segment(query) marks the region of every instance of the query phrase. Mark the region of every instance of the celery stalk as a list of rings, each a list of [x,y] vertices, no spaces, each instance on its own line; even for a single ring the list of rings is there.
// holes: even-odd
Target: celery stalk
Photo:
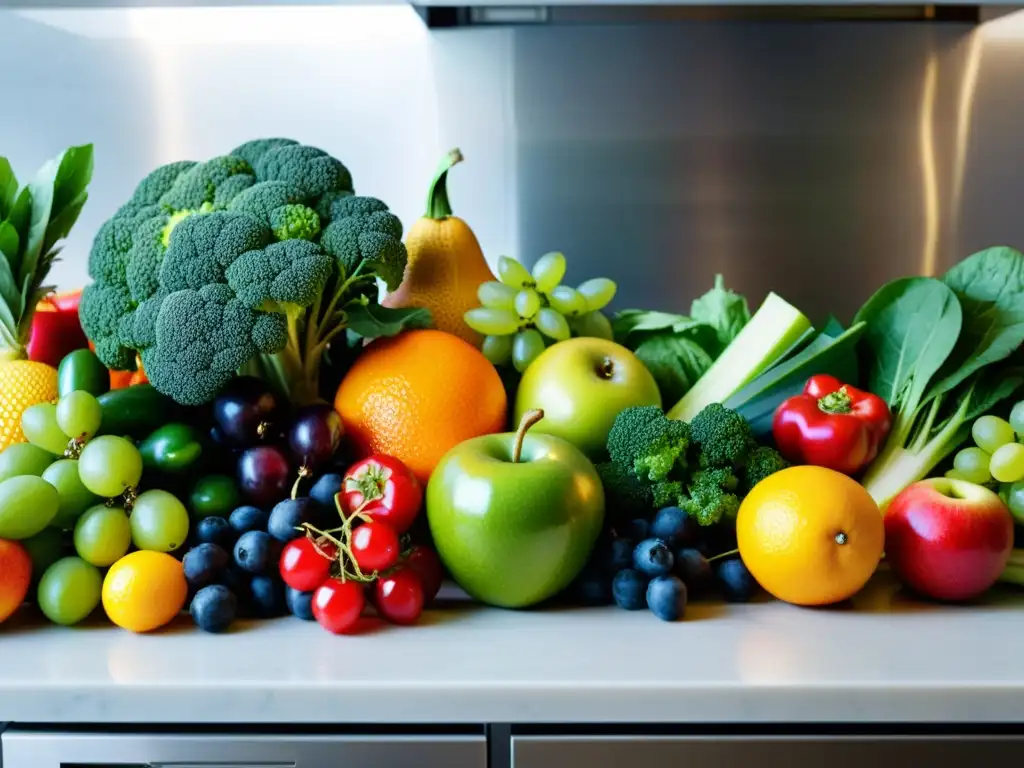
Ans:
[[[811,328],[811,323],[802,313],[775,293],[769,293],[762,305],[711,367],[667,414],[671,418],[689,421],[710,403],[724,401],[767,369],[806,332]]]

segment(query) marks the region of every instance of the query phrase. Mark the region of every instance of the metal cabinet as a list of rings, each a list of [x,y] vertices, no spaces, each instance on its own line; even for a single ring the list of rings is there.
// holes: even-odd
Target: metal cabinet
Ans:
[[[14,727],[2,733],[2,768],[144,768],[487,768],[487,749],[485,735],[315,735],[231,733],[149,733],[81,732],[21,729]]]
[[[590,768],[620,768],[632,766],[692,766],[696,768],[836,768],[969,768],[1021,762],[1024,758],[1024,739],[1013,737],[890,737],[886,736],[758,737],[673,737],[625,735],[611,737],[589,736],[512,736],[512,768],[564,768],[569,765]]]

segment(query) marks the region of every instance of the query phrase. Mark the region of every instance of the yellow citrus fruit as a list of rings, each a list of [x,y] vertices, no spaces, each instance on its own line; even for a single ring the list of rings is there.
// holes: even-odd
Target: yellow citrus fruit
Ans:
[[[779,599],[799,605],[825,605],[845,600],[860,590],[875,571],[883,552],[884,528],[882,516],[875,502],[861,485],[847,476],[832,470],[813,466],[799,466],[786,469],[770,476],[756,485],[741,504],[736,523],[739,552],[750,573],[767,591]]]
[[[110,567],[104,579],[102,590],[102,604],[107,615],[117,626],[135,632],[147,632],[166,625],[180,613],[186,601],[187,589],[182,563],[169,554],[151,551],[136,551],[121,558]]]
[[[457,336],[436,330],[413,330],[388,338],[378,339],[368,346],[345,376],[337,392],[334,405],[342,420],[346,434],[362,454],[382,453],[397,457],[425,484],[434,468],[448,450],[464,440],[505,429],[507,403],[506,394],[497,371],[478,349]]]
[[[58,396],[57,383],[57,371],[52,367],[42,363],[24,360],[19,360],[0,363],[0,451],[15,443],[26,442],[21,427],[21,414],[31,406],[41,402],[55,402]]]

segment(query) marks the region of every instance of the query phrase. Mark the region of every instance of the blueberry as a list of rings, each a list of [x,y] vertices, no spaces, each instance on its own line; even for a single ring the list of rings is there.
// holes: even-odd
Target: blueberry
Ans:
[[[201,588],[192,600],[189,611],[196,625],[202,630],[215,633],[222,632],[229,628],[236,616],[238,604],[236,596],[225,586],[216,584]]]
[[[250,531],[266,531],[269,515],[266,511],[254,506],[243,506],[237,508],[231,512],[228,519],[231,527],[234,531],[236,536],[243,534]]]
[[[633,554],[633,567],[651,577],[667,574],[673,569],[673,554],[667,545],[659,539],[650,538],[642,541],[636,545]]]
[[[344,479],[343,475],[335,473],[330,473],[322,476],[314,483],[310,490],[308,495],[315,501],[322,506],[326,507],[333,511],[336,509],[334,496],[340,492],[343,485]]]
[[[315,524],[322,512],[318,504],[309,497],[300,497],[296,499],[286,499],[278,503],[271,512],[267,526],[267,532],[280,542],[288,542],[303,535],[301,528],[302,524],[307,522]]]
[[[634,545],[630,539],[622,538],[615,538],[608,543],[602,553],[601,563],[606,573],[613,574],[632,566]]]
[[[312,610],[312,602],[314,591],[304,592],[285,586],[285,598],[288,609],[291,614],[299,618],[307,621],[311,621],[315,620]]]
[[[650,527],[650,536],[664,540],[671,547],[682,546],[692,546],[696,541],[699,527],[696,521],[680,508],[675,506],[662,508],[656,515]]]
[[[755,581],[741,559],[735,558],[724,561],[718,568],[716,574],[723,599],[729,602],[748,602],[752,597],[755,587]]]
[[[616,574],[612,582],[612,595],[615,602],[618,606],[627,610],[641,610],[645,605],[645,594],[647,589],[648,579],[643,573],[632,569],[624,569]]]
[[[246,608],[251,601],[250,575],[233,564],[222,571],[216,580],[216,583],[226,587],[236,596],[240,612]]]
[[[649,522],[645,519],[641,518],[637,518],[626,523],[621,532],[622,537],[630,539],[634,541],[640,541],[647,538],[649,533]]]
[[[198,588],[214,582],[223,570],[227,567],[229,560],[228,553],[220,546],[210,543],[202,543],[187,552],[183,559],[183,571],[189,587]]]
[[[690,593],[695,593],[709,585],[712,579],[712,570],[711,565],[703,553],[694,548],[683,548],[676,551],[674,558],[675,562],[674,572],[687,586]]]
[[[250,531],[243,534],[236,543],[233,551],[235,563],[246,572],[253,574],[262,574],[268,569],[273,560],[272,541],[267,533],[260,531]]]
[[[646,602],[648,607],[654,615],[665,621],[676,621],[682,619],[685,613],[687,601],[687,588],[681,579],[672,575],[657,576],[649,582],[646,593]]]
[[[206,543],[215,544],[224,548],[230,547],[233,543],[236,536],[227,518],[215,515],[201,519],[196,525],[196,538],[199,543]]]
[[[600,569],[589,564],[572,584],[572,593],[580,604],[588,606],[597,606],[610,604],[610,581],[607,575]]]
[[[256,616],[262,618],[273,618],[283,615],[286,611],[284,584],[280,579],[268,576],[254,576],[250,583],[252,607]]]

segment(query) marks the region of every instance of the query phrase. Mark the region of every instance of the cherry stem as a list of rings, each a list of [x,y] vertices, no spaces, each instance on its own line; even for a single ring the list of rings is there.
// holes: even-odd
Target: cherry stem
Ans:
[[[312,472],[304,464],[298,468],[298,475],[291,489],[290,499],[297,500],[299,488],[302,480],[312,475]]]
[[[739,554],[739,549],[732,549],[734,550],[727,551],[714,556],[708,559],[709,563],[728,557]]]
[[[543,409],[531,409],[524,414],[522,418],[515,437],[515,441],[512,456],[512,462],[517,463],[520,461],[522,449],[526,434],[529,429],[545,417]]]
[[[349,580],[365,583],[371,583],[379,574],[375,571],[370,574],[365,574],[360,567],[350,548],[353,520],[357,519],[367,523],[373,519],[362,511],[373,499],[365,499],[348,517],[342,515],[343,520],[341,527],[325,531],[317,528],[309,523],[304,523],[303,527],[308,537],[313,537],[313,544],[319,553],[328,559],[336,559],[340,569],[339,577],[342,582]],[[333,558],[321,549],[318,542],[319,539],[324,539],[334,544],[337,548],[337,555]]]

